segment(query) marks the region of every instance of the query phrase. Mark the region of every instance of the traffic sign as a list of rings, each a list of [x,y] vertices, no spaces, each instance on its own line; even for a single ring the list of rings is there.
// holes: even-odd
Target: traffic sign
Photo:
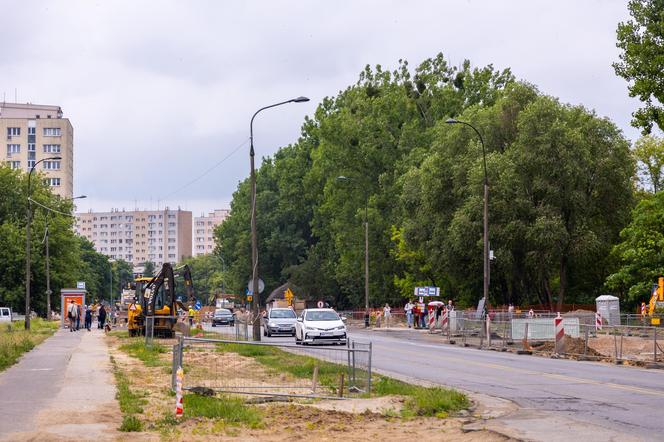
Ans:
[[[429,286],[425,287],[415,287],[414,294],[414,296],[421,297],[427,296],[430,297],[436,297],[440,296],[440,288],[438,287],[434,287]]]
[[[195,303],[193,308],[196,310],[200,310],[202,307],[201,303],[198,299]]]
[[[80,289],[85,289],[85,285],[86,285],[84,281],[78,281],[77,283],[77,287],[75,288]]]
[[[264,282],[263,280],[259,278],[258,281],[258,292],[259,294],[263,293],[265,286]],[[252,291],[253,287],[252,286],[252,282],[251,278],[248,282],[247,289],[250,291]]]
[[[319,308],[323,308],[324,306],[324,302],[321,300],[320,299],[317,303],[317,307]]]
[[[292,306],[292,303],[294,296],[293,292],[288,287],[284,293],[284,297],[287,302],[289,306]]]
[[[251,295],[247,295],[247,302],[252,302],[253,298],[253,296]]]

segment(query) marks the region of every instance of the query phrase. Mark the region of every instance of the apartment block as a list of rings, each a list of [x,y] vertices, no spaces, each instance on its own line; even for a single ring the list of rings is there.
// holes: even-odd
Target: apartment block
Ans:
[[[139,210],[129,211],[114,209],[109,212],[86,212],[77,214],[75,230],[80,235],[85,237],[93,243],[97,251],[113,259],[122,259],[131,263],[137,268],[147,261],[154,262],[157,269],[165,262],[176,264],[192,254],[192,212],[166,208],[162,210]]]
[[[215,247],[214,234],[215,227],[222,223],[230,214],[230,209],[216,209],[205,216],[195,217],[194,224],[194,255],[199,256],[211,253],[213,252]]]
[[[73,194],[73,128],[69,120],[63,117],[62,109],[58,106],[0,102],[0,136],[4,136],[5,146],[0,151],[0,159],[13,168],[29,172],[32,167],[36,166],[33,174],[39,172],[49,185],[54,193],[64,198],[71,198]],[[52,157],[62,157],[58,160],[47,160]]]

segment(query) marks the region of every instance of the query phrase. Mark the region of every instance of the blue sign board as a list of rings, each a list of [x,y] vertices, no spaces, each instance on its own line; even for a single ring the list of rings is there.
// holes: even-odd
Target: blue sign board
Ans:
[[[415,287],[414,294],[415,296],[420,297],[436,297],[440,296],[440,288],[438,287],[432,287],[426,286],[428,287]]]
[[[200,310],[202,306],[199,300],[197,300],[194,306],[195,311],[196,310]]]

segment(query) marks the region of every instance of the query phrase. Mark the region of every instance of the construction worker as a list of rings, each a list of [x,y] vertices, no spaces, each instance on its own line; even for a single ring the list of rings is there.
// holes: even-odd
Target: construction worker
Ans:
[[[190,326],[193,326],[194,317],[195,315],[195,310],[192,308],[194,307],[190,307],[188,311],[189,318],[189,322]]]

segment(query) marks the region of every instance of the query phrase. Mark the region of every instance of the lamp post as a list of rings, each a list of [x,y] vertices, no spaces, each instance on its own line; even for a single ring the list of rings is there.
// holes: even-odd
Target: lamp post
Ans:
[[[46,298],[47,316],[47,320],[50,321],[52,316],[51,313],[51,298],[52,292],[50,288],[50,267],[49,244],[49,223],[50,215],[47,211],[46,219],[45,234],[44,240],[45,244],[46,262]],[[62,199],[65,201],[71,201],[77,199],[83,199],[87,197],[86,195],[77,196],[77,197]]]
[[[113,272],[112,265],[115,261],[115,259],[109,257],[108,262],[110,263],[109,272],[109,280],[110,278],[109,289],[110,305],[111,313],[113,310],[113,291],[112,287],[113,279],[112,280]]]
[[[489,274],[490,270],[489,263],[489,248],[488,225],[488,208],[489,188],[487,171],[485,145],[482,137],[479,131],[472,125],[466,122],[450,118],[445,122],[449,124],[460,124],[465,125],[473,129],[479,138],[482,148],[483,159],[484,179],[483,218],[483,264],[484,268],[483,283],[483,299],[484,309],[483,314],[486,309],[489,287]]]
[[[257,242],[256,219],[256,185],[255,168],[253,134],[253,122],[258,113],[264,110],[290,103],[297,103],[310,101],[308,97],[301,96],[296,98],[277,103],[260,108],[253,115],[250,121],[250,164],[251,172],[250,176],[251,186],[251,236],[252,258],[252,291],[252,309],[254,318],[252,332],[254,341],[261,341],[261,330],[259,306],[258,279],[258,255]]]
[[[365,254],[364,252],[365,282],[365,313],[364,318],[365,324],[365,328],[368,328],[370,324],[369,299],[369,253],[368,230],[368,193],[365,192],[364,224]],[[347,181],[352,180],[348,177],[344,176],[338,176],[336,179],[340,181]]]
[[[30,306],[30,281],[31,277],[30,266],[30,254],[31,250],[30,239],[30,231],[32,215],[31,188],[31,177],[34,170],[38,164],[46,160],[61,160],[61,156],[56,156],[54,157],[47,157],[35,162],[30,169],[28,176],[28,182],[27,195],[28,199],[26,219],[26,264],[25,287],[26,294],[25,299],[25,329],[30,331],[30,315],[31,311]]]

